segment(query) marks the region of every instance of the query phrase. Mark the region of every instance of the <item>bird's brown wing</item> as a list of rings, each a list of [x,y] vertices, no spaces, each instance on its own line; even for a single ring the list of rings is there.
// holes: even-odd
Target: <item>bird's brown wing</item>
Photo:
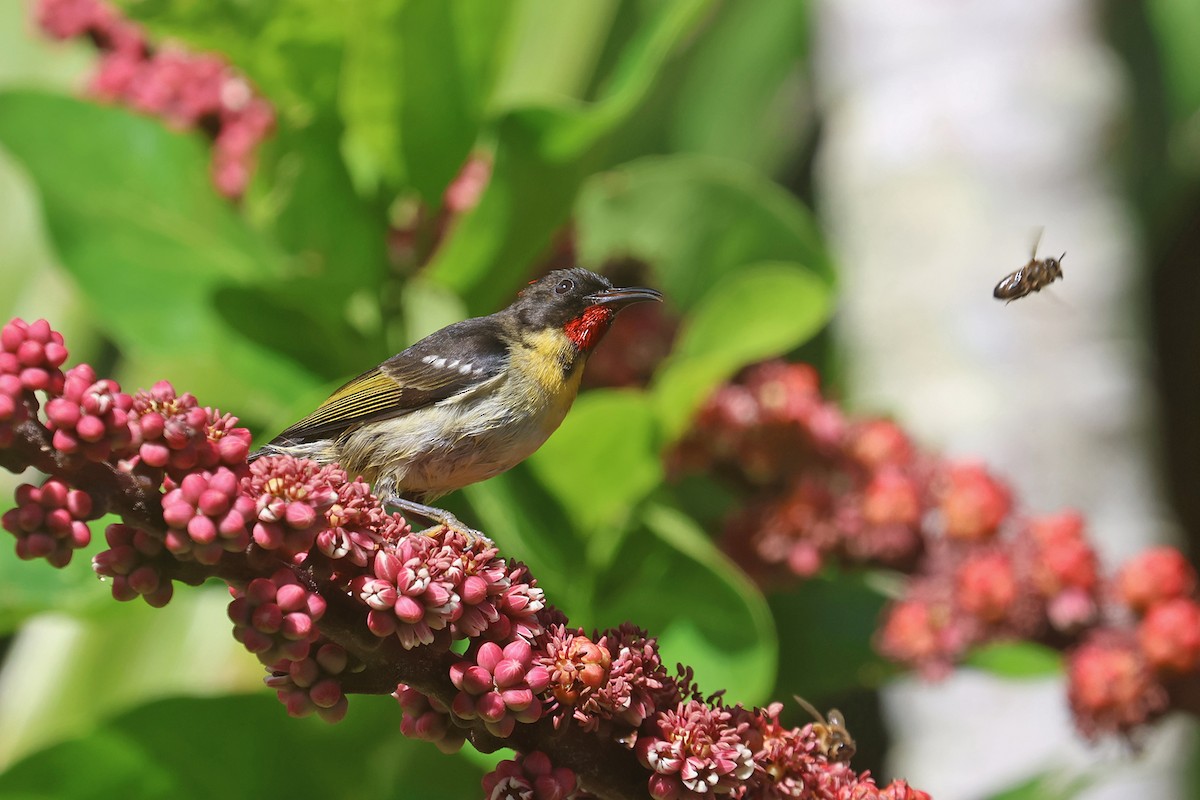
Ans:
[[[336,437],[352,427],[373,421],[402,415],[448,398],[487,382],[502,372],[508,360],[508,348],[498,334],[498,327],[490,317],[467,320],[442,329],[340,387],[314,411],[279,434],[270,444],[291,445]]]

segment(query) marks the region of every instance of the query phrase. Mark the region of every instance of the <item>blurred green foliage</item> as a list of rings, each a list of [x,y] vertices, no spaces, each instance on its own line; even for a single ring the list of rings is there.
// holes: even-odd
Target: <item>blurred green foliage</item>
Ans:
[[[583,266],[636,259],[682,321],[677,346],[644,390],[596,390],[582,395],[560,431],[525,466],[462,492],[455,508],[498,540],[504,553],[527,561],[553,601],[579,625],[605,627],[630,619],[661,637],[665,661],[691,665],[705,691],[727,688],[730,701],[764,703],[777,687],[845,689],[872,658],[863,639],[817,677],[792,674],[823,669],[790,645],[788,671],[781,677],[778,638],[820,643],[820,620],[801,605],[772,604],[709,539],[723,496],[715,485],[690,486],[707,498],[699,506],[665,482],[662,456],[708,391],[749,362],[793,351],[821,329],[832,310],[833,271],[808,210],[770,175],[797,160],[809,137],[806,95],[807,10],[804,3],[606,0],[587,3],[394,0],[339,4],[308,0],[140,0],[123,6],[154,35],[225,54],[277,108],[277,131],[265,145],[251,190],[234,205],[211,188],[206,139],[123,109],[96,105],[60,86],[33,86],[24,71],[0,82],[0,147],[18,168],[2,202],[17,209],[35,197],[51,251],[45,272],[69,276],[69,288],[52,302],[13,292],[0,311],[32,318],[44,314],[67,333],[73,357],[92,358],[130,390],[165,378],[268,436],[320,400],[339,381],[381,360],[435,327],[507,304],[569,229]],[[421,797],[466,796],[480,775],[477,765],[452,774],[463,786],[433,785],[445,773],[426,745],[398,741],[396,709],[376,699],[352,701],[350,719],[332,731],[290,721],[268,695],[223,696],[252,686],[256,665],[231,642],[199,652],[187,642],[229,639],[218,592],[180,592],[165,613],[115,606],[79,562],[61,575],[3,558],[0,620],[11,628],[43,608],[87,610],[69,624],[70,657],[12,684],[41,708],[0,740],[0,765],[55,741],[0,776],[0,795],[38,797],[279,796],[285,784],[265,785],[261,765],[286,756],[294,771],[276,779],[329,797],[404,784]],[[448,184],[473,153],[492,161],[492,177],[475,207],[457,219],[420,270],[401,269],[388,257],[388,231],[398,207],[419,203],[435,218]],[[337,785],[325,785],[320,754],[337,750],[363,757],[361,769],[339,762]],[[79,48],[27,44],[49,65],[83,59]],[[221,760],[226,775],[196,775],[196,759]],[[213,694],[207,699],[143,702],[172,692]],[[11,677],[32,661],[14,651],[6,669]],[[254,731],[254,748],[238,748],[237,729]],[[0,689],[0,711],[21,705]]]

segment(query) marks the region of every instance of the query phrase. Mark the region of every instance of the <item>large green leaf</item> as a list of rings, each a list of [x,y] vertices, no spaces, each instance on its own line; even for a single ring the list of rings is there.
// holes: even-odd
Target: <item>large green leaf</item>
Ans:
[[[496,143],[492,178],[477,207],[459,220],[449,240],[438,251],[428,268],[430,275],[464,296],[472,313],[485,313],[506,301],[529,270],[532,260],[546,249],[552,237],[568,220],[577,191],[598,162],[605,139],[616,127],[628,121],[653,84],[659,70],[711,5],[713,0],[686,0],[675,3],[654,5],[654,13],[623,53],[600,97],[590,104],[517,110],[502,116],[493,131]]]
[[[773,356],[783,355],[806,341],[822,327],[833,310],[828,285],[798,264],[777,262],[749,265],[713,285],[697,302],[686,321],[674,351],[660,369],[653,386],[654,400],[668,440],[682,433],[697,407],[716,385],[732,376],[741,366]]]
[[[482,771],[464,758],[442,755],[429,743],[405,739],[398,730],[400,711],[394,700],[386,697],[353,697],[349,716],[333,727],[313,718],[293,720],[267,691],[252,695],[194,699],[170,699],[147,704],[115,718],[89,735],[36,753],[0,775],[0,794],[6,797],[23,796],[77,800],[120,796],[131,800],[172,799],[317,797],[326,798],[381,797],[461,798],[478,794]],[[253,747],[243,735],[230,735],[232,731],[253,732]]]
[[[749,704],[764,702],[774,684],[779,642],[767,603],[752,582],[718,550],[692,520],[677,510],[658,505],[649,507],[644,515],[645,535],[628,537],[606,574],[601,579],[591,622],[604,628],[628,619],[658,637],[664,662],[672,666],[677,661],[693,667],[702,691],[710,692],[728,688],[727,700]]]
[[[369,180],[387,179],[394,184],[406,184],[434,206],[440,203],[442,191],[458,171],[476,141],[492,87],[498,76],[505,29],[514,7],[508,3],[447,3],[440,0],[384,0],[374,3],[358,3],[348,6],[349,26],[339,102],[346,124],[348,141],[364,162],[362,166]]]
[[[648,157],[591,178],[580,194],[576,209],[579,254],[583,263],[598,264],[613,258],[634,257],[651,264],[669,301],[688,311],[725,275],[753,262],[774,261],[800,263],[827,284],[833,284],[832,270],[818,236],[817,229],[807,210],[782,188],[743,164],[705,156]],[[754,309],[747,308],[747,321],[753,320]]]
[[[63,264],[85,292],[95,315],[130,358],[193,391],[205,401],[238,407],[243,413],[266,413],[278,396],[301,390],[312,380],[301,368],[273,359],[270,353],[229,330],[214,300],[220,286],[286,277],[286,262],[274,246],[253,231],[212,188],[208,174],[208,157],[199,137],[170,132],[158,122],[115,109],[44,93],[11,91],[0,94],[0,143],[25,167],[38,185],[49,230]]]
[[[117,603],[111,599],[109,587],[91,575],[90,597],[85,597],[88,586],[78,587],[76,596],[84,601],[64,614],[45,614],[24,625],[7,654],[0,690],[0,718],[6,720],[0,742],[0,764],[52,742],[75,736],[97,725],[103,717],[156,697],[183,692],[220,692],[261,686],[262,667],[232,638],[225,610],[229,602],[228,590],[215,585],[196,589],[179,588],[171,602],[163,609],[152,609],[143,602]],[[72,563],[67,571],[89,576],[86,563]],[[27,569],[49,571],[44,564],[20,564]]]
[[[614,526],[627,517],[632,507],[661,481],[663,472],[657,445],[658,437],[653,408],[644,392],[601,390],[586,393],[580,397],[558,431],[528,460],[532,470],[559,500],[578,529],[591,532],[605,526]]]
[[[712,24],[707,28],[668,107],[668,118],[663,121],[671,149],[683,152],[702,153],[736,159],[771,173],[805,145],[804,123],[808,122],[803,72],[808,46],[808,24],[811,4],[802,0],[761,0],[749,3],[726,3]]]
[[[873,650],[871,642],[885,599],[867,586],[863,577],[847,574],[808,580],[786,592],[772,593],[768,599],[780,634],[780,671],[776,693],[778,699],[788,698],[795,694],[809,698],[826,697],[840,694],[857,687],[880,685],[891,669]]]
[[[496,112],[539,106],[559,106],[586,99],[588,87],[595,78],[600,57],[613,35],[613,22],[621,4],[620,0],[594,0],[584,3],[563,3],[556,0],[510,0],[511,22],[506,41],[508,57],[498,78],[490,109]]]
[[[1170,110],[1174,119],[1182,121],[1185,128],[1200,107],[1200,53],[1194,45],[1200,33],[1200,6],[1189,0],[1153,0],[1145,6],[1156,37],[1166,81],[1164,86],[1170,102]],[[1191,134],[1192,153],[1197,149],[1195,132]]]
[[[264,147],[259,184],[268,188],[260,197],[247,200],[263,232],[289,254],[293,268],[285,281],[266,274],[256,283],[225,287],[217,304],[228,326],[262,347],[282,355],[325,379],[342,378],[374,365],[388,355],[378,315],[379,293],[387,272],[385,209],[359,196],[340,154],[341,126],[335,117],[320,117],[298,125],[282,120],[276,134]],[[355,317],[350,309],[356,297],[377,309],[373,315]]]

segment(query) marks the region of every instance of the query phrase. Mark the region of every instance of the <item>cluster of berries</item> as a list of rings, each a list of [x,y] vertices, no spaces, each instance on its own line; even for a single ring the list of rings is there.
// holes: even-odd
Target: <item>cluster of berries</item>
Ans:
[[[179,46],[154,47],[141,27],[124,17],[115,6],[103,0],[37,0],[36,19],[45,33],[59,39],[88,38],[101,52],[99,65],[89,84],[90,95],[162,118],[178,129],[201,129],[213,138],[211,174],[217,188],[225,197],[238,198],[244,193],[253,172],[257,147],[274,129],[275,116],[272,106],[254,91],[247,79],[217,55],[192,53]]]
[[[671,456],[675,472],[707,472],[736,487],[745,505],[729,515],[723,538],[726,549],[765,584],[811,576],[825,565],[892,568],[909,574],[902,596],[888,606],[875,643],[882,655],[934,677],[944,674],[972,648],[994,641],[1037,641],[1068,652],[1069,699],[1083,734],[1128,733],[1193,695],[1200,684],[1200,616],[1194,569],[1176,549],[1160,547],[1129,562],[1114,580],[1105,580],[1081,516],[1073,512],[1036,516],[1016,514],[1011,490],[979,464],[948,462],[918,449],[897,425],[885,419],[852,419],[821,395],[816,372],[808,365],[773,362],[749,368],[739,379],[719,388],[700,410],[694,428]]]
[[[441,526],[415,534],[400,515],[387,512],[361,480],[352,480],[339,468],[279,454],[248,461],[250,435],[238,422],[164,383],[131,395],[84,364],[62,371],[68,352],[48,323],[14,320],[0,330],[0,464],[17,472],[33,466],[51,475],[41,486],[22,485],[2,523],[17,539],[17,555],[63,566],[89,538],[87,522],[107,510],[124,518],[106,529],[108,548],[95,555],[93,569],[108,580],[118,601],[141,597],[156,608],[170,601],[175,584],[220,578],[230,586],[233,636],[268,667],[267,681],[291,713],[339,721],[348,711],[348,693],[393,691],[402,709],[401,730],[451,751],[473,736],[506,741],[519,727],[540,723],[521,737],[537,746],[498,767],[483,783],[489,797],[582,798],[589,783],[613,794],[612,776],[629,773],[580,754],[579,741],[646,769],[644,784],[618,787],[618,793],[659,798],[752,797],[876,798],[918,800],[928,796],[899,781],[883,788],[822,749],[815,727],[785,728],[778,723],[779,706],[753,710],[702,697],[687,668],[667,669],[650,634],[629,624],[588,636],[549,605],[525,565],[501,559],[490,543]],[[451,645],[468,641],[460,656]]]

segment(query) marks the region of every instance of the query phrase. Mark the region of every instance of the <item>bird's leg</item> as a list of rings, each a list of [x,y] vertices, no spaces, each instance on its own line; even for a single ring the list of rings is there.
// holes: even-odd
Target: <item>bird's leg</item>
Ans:
[[[441,526],[462,534],[471,542],[480,541],[489,547],[494,544],[491,539],[482,533],[463,524],[455,515],[445,510],[404,498],[396,491],[389,481],[380,481],[376,487],[382,505],[395,507],[408,514],[417,516],[435,523],[433,527],[420,531],[423,535],[435,535]]]

